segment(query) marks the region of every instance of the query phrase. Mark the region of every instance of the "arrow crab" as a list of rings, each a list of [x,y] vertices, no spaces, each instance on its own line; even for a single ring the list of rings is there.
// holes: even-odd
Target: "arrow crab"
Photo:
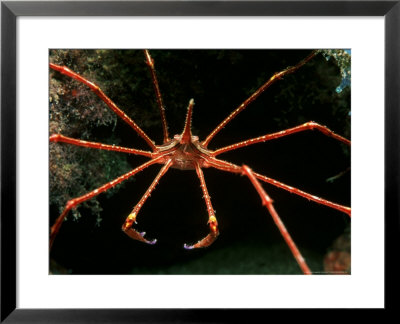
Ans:
[[[280,216],[291,213],[307,226],[306,236],[321,230],[317,224],[325,217],[336,217],[343,226],[348,225],[349,208],[349,171],[332,184],[323,180],[346,169],[349,163],[349,140],[340,134],[349,135],[348,106],[332,89],[316,92],[315,88],[332,80],[326,71],[317,71],[322,64],[327,64],[319,51],[286,51],[287,56],[282,60],[280,51],[232,51],[100,51],[92,51],[88,58],[79,51],[58,51],[51,53],[50,76],[58,84],[50,83],[50,161],[51,187],[56,188],[68,178],[83,178],[86,182],[76,189],[58,190],[57,200],[61,213],[51,219],[50,244],[56,246],[66,224],[65,218],[81,204],[101,215],[99,203],[89,204],[97,196],[134,177],[135,202],[129,201],[130,208],[124,207],[125,217],[115,219],[130,238],[152,245],[156,243],[150,228],[146,229],[145,219],[153,216],[152,212],[147,215],[151,202],[146,202],[151,195],[162,218],[160,228],[172,223],[166,237],[171,238],[182,236],[185,231],[185,221],[182,217],[200,217],[195,224],[208,223],[208,233],[204,233],[207,227],[199,226],[202,234],[186,235],[190,242],[183,245],[188,251],[210,246],[222,232],[216,243],[222,238],[228,218],[235,213],[240,238],[250,234],[261,235],[263,226],[256,221],[252,207],[244,202],[248,194],[253,195],[252,204],[261,199],[265,216],[269,213],[303,274],[313,273],[296,245],[295,224],[290,219],[282,221]],[[183,189],[177,194],[168,194],[165,190],[172,192],[183,187],[182,181],[157,194],[180,170],[188,180],[190,171],[195,175],[189,180],[198,191],[201,205],[194,205],[186,194],[195,189]],[[86,161],[78,152],[98,151],[128,156],[130,161],[107,158],[104,165],[91,153]],[[323,190],[331,186],[346,187],[337,200],[325,198]],[[140,191],[136,180],[152,168],[152,179],[147,179],[147,187]],[[298,216],[299,209],[305,209],[315,203],[319,216]],[[141,89],[144,96],[132,99],[118,96],[118,87],[125,88],[136,96]],[[286,180],[270,175],[266,166],[272,166],[273,174],[280,174],[282,168],[288,167]],[[235,207],[226,214],[224,204],[217,202],[217,196],[225,196],[224,202]],[[274,186],[295,202],[291,209]],[[240,179],[239,187],[233,188],[232,180],[222,180],[221,176]],[[114,129],[125,138],[122,143],[115,144]],[[122,67],[118,67],[120,55],[131,57]],[[318,106],[318,116],[310,116],[309,106]],[[121,75],[119,81],[110,84],[107,80],[111,76]],[[323,184],[317,192],[313,188],[313,180]],[[335,108],[328,108],[333,96],[337,96]],[[83,236],[90,242],[90,231],[85,228]],[[147,69],[131,71],[128,66],[139,66]],[[98,62],[105,56],[109,60],[103,67]],[[310,82],[301,78],[303,70],[309,75]],[[93,131],[81,130],[86,121]],[[135,164],[130,171],[122,171],[129,163]],[[62,165],[61,159],[67,160],[66,167]],[[68,130],[70,120],[75,127]],[[315,60],[320,60],[320,64],[312,66]],[[85,173],[84,168],[91,168],[90,173]],[[260,217],[260,205],[255,217]],[[243,197],[242,206],[236,202]],[[306,179],[306,188],[300,184]],[[149,234],[137,229],[143,227]],[[64,111],[56,108],[64,105]],[[210,179],[218,174],[218,180]],[[241,82],[247,85],[234,86]],[[155,246],[167,240],[160,240]],[[340,157],[333,163],[338,153]]]

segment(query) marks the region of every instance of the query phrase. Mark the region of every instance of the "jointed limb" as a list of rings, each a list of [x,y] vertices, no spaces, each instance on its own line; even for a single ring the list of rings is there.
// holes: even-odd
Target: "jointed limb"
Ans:
[[[290,186],[278,181],[260,174],[253,172],[254,176],[259,180],[269,183],[275,186],[288,191],[295,194],[318,203],[338,210],[345,213],[351,218],[351,208],[346,206],[340,205],[310,194],[296,188]],[[242,169],[241,167],[229,162],[214,158],[207,159],[207,163],[211,166],[221,170],[233,173],[241,173]]]
[[[90,88],[96,95],[106,103],[111,110],[112,110],[131,127],[136,131],[139,136],[143,138],[153,151],[156,151],[156,147],[154,143],[140,127],[128,116],[108,97],[104,93],[99,86],[83,77],[75,72],[64,66],[60,66],[52,63],[50,63],[50,68],[51,68],[80,82],[84,84]]]
[[[54,224],[51,228],[50,235],[50,250],[52,246],[55,238],[64,220],[68,213],[71,209],[88,200],[96,196],[101,193],[106,191],[118,184],[140,172],[146,168],[151,165],[159,162],[163,157],[158,158],[154,159],[147,162],[119,177],[90,192],[79,197],[73,199],[67,202],[66,206],[63,211]]]
[[[347,139],[335,133],[328,128],[317,123],[311,121],[299,126],[280,131],[275,133],[269,134],[255,138],[250,139],[237,143],[218,149],[213,152],[213,157],[223,153],[234,150],[254,144],[270,140],[275,139],[307,130],[311,130],[315,129],[321,132],[327,136],[331,137],[344,143],[351,146],[351,142]]]
[[[268,210],[282,235],[304,274],[312,274],[307,264],[287,230],[281,219],[275,209],[272,200],[262,187],[256,178],[252,170],[247,166],[243,165],[242,169],[244,174],[248,177],[257,191],[262,201],[262,203]]]
[[[152,152],[144,151],[136,149],[131,148],[127,148],[114,145],[104,144],[95,142],[91,142],[72,138],[64,136],[60,134],[54,134],[50,136],[50,142],[61,142],[70,144],[78,146],[93,148],[97,149],[113,151],[138,155],[149,157],[151,158],[153,154]]]
[[[133,224],[136,223],[136,219],[139,212],[141,208],[147,199],[151,194],[155,187],[158,183],[161,177],[165,174],[172,164],[172,160],[169,160],[162,168],[150,186],[140,200],[126,219],[122,227],[122,229],[127,235],[133,239],[138,240],[145,243],[152,244],[156,244],[156,239],[150,241],[144,238],[145,232],[141,233],[137,232],[136,230],[132,228]]]
[[[207,247],[213,243],[219,234],[218,227],[217,219],[216,219],[213,207],[211,203],[211,199],[208,192],[205,181],[203,172],[198,164],[196,164],[196,171],[200,181],[201,186],[203,193],[203,197],[205,200],[206,205],[209,219],[208,218],[208,222],[210,229],[210,233],[204,238],[195,244],[191,245],[184,244],[184,249],[189,249]]]
[[[280,72],[276,73],[265,83],[247,99],[217,126],[208,136],[201,144],[206,148],[214,136],[232,120],[251,103],[258,97],[271,85],[284,76],[288,74],[293,73],[309,61],[319,53],[316,49],[309,55],[304,59],[296,65],[288,68]]]
[[[169,138],[168,131],[168,127],[166,119],[165,111],[165,107],[164,107],[160,90],[154,66],[154,61],[151,56],[148,50],[144,50],[144,51],[146,58],[146,62],[149,67],[151,74],[157,102],[158,104],[161,116],[162,123],[163,129],[164,143],[168,142]]]
[[[332,208],[340,211],[347,214],[350,218],[351,216],[351,208],[331,202],[327,200],[321,198],[314,195],[309,194],[303,191],[293,187],[287,185],[283,183],[273,179],[257,173],[254,173],[255,177],[260,180],[271,184],[275,186],[308,199],[318,203]]]

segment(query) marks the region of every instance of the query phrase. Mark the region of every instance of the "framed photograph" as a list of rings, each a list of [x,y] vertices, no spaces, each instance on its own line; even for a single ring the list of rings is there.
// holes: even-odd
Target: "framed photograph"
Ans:
[[[233,49],[122,50],[108,49],[50,49],[50,173],[51,239],[50,274],[194,274],[201,275],[335,273],[350,274],[350,142],[343,136],[350,137],[350,50],[291,50]],[[260,197],[248,177],[240,177],[243,162],[257,170],[269,169],[269,174],[293,174],[293,179],[283,181],[294,186],[304,180],[313,194],[323,195],[324,190],[336,193],[339,204],[313,197],[304,191],[260,175],[259,180],[278,185],[278,192],[270,193],[280,214],[284,213],[283,205],[290,206],[288,213],[296,214],[297,224],[283,224],[278,212],[274,221],[257,201]],[[90,69],[90,79],[101,83],[102,98],[111,106],[113,111],[86,86],[80,86],[76,79],[86,74],[85,67]],[[317,228],[322,213],[317,207],[314,221],[310,211],[310,200],[332,209],[333,215],[324,214],[325,227]],[[244,112],[223,129],[218,125],[242,103]],[[304,257],[300,247],[308,244],[299,241],[303,238],[315,243],[314,253]],[[290,142],[275,141],[281,148],[256,144],[281,138],[292,137]],[[88,204],[89,216],[81,217],[86,208],[65,208],[68,201],[72,204]],[[113,94],[119,83],[129,86],[127,99],[121,92]],[[314,181],[325,188],[311,188],[312,177],[320,178],[323,173],[326,179]],[[103,65],[109,73],[106,85],[95,73],[104,73]],[[127,253],[132,238],[145,244],[133,244],[137,248]],[[103,190],[111,202],[95,200]],[[112,190],[119,181],[127,181],[119,190]],[[296,229],[296,244],[287,228]],[[293,194],[303,198],[291,203],[284,201],[293,198]],[[184,125],[192,136],[185,142]],[[311,133],[311,128],[320,130],[322,137]],[[323,124],[327,125],[344,135],[334,134]],[[71,216],[80,220],[75,222],[63,222]],[[153,146],[153,140],[157,145],[152,153],[145,145]],[[216,255],[209,254],[211,245],[215,246]],[[301,70],[304,74],[301,79],[294,78]],[[323,125],[309,124],[315,118]],[[329,161],[335,161],[341,166],[330,166]],[[286,91],[289,83],[293,85],[289,95]],[[157,165],[170,162],[163,170]],[[109,96],[118,102],[118,106],[108,100]],[[125,114],[134,118],[121,123],[125,119]],[[117,201],[112,200],[111,190],[115,193]],[[133,152],[126,147],[142,148]],[[322,85],[322,79],[327,81],[326,89]],[[299,231],[303,228],[307,233],[302,236]],[[282,244],[269,244],[276,239]],[[82,71],[80,76],[70,69]],[[129,220],[135,214],[136,223]],[[121,235],[121,225],[127,236]],[[330,246],[336,240],[339,247]],[[109,203],[111,211],[104,210]],[[84,221],[88,220],[89,233]],[[283,71],[275,72],[279,65]],[[115,65],[114,72],[108,63]],[[88,67],[87,61],[96,65]],[[286,196],[280,196],[286,188]],[[161,115],[156,98],[161,106]]]
[[[2,236],[1,319],[11,322],[29,320],[58,322],[62,318],[77,322],[94,321],[208,321],[224,321],[275,308],[391,308],[388,280],[396,280],[387,255],[398,243],[398,155],[398,103],[399,2],[272,1],[240,2],[163,1],[159,2],[22,2],[2,1]],[[367,281],[370,294],[363,293]]]

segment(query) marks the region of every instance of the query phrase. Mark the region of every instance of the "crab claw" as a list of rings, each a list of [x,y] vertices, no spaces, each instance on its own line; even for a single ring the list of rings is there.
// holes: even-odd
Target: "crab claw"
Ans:
[[[209,219],[208,224],[210,228],[210,233],[205,237],[204,238],[193,245],[190,245],[184,244],[184,248],[187,249],[202,248],[210,246],[216,239],[219,234],[217,221],[214,215],[211,215]]]
[[[209,221],[208,223],[210,227],[210,233],[205,237],[196,243],[192,245],[183,244],[185,249],[204,248],[210,246],[216,239],[219,234],[218,228],[218,224],[216,219],[215,216],[211,216]]]
[[[148,240],[144,238],[145,232],[143,232],[139,233],[139,232],[132,228],[133,223],[136,223],[136,213],[131,213],[128,217],[124,224],[123,223],[122,229],[128,236],[135,240],[137,240],[152,245],[156,243],[157,241],[156,239],[152,240]]]
[[[132,228],[128,228],[130,229],[123,230],[127,235],[133,239],[152,245],[156,243],[157,241],[156,239],[150,240],[146,240],[148,239],[144,238],[145,232],[140,233]]]
[[[211,232],[205,237],[203,239],[192,245],[183,244],[185,249],[204,248],[210,246],[216,239],[219,234],[218,232]]]

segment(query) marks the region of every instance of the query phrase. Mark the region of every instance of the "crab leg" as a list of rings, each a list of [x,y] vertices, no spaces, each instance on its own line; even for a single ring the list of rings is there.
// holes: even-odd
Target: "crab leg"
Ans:
[[[271,184],[275,186],[293,193],[303,197],[307,199],[332,208],[340,211],[347,214],[350,218],[351,216],[351,208],[331,202],[327,200],[321,198],[314,195],[309,194],[303,191],[293,187],[287,185],[283,183],[273,179],[257,173],[254,173],[255,177],[260,180]]]
[[[199,178],[205,201],[209,217],[208,222],[210,229],[210,233],[204,238],[195,244],[191,245],[184,244],[184,249],[189,249],[207,247],[213,243],[219,234],[217,221],[208,191],[206,185],[203,173],[198,163],[194,166],[196,167],[196,171]]]
[[[252,170],[247,166],[243,164],[242,169],[243,173],[248,177],[260,196],[262,203],[268,210],[287,244],[300,267],[304,274],[312,274],[305,260],[301,254],[282,221],[275,209],[273,205],[273,201],[265,191],[259,182],[256,178]]]
[[[97,96],[107,104],[109,108],[113,111],[131,127],[136,131],[139,136],[143,138],[153,151],[157,150],[156,146],[153,142],[143,130],[128,116],[108,97],[104,93],[99,86],[83,77],[75,72],[64,66],[60,66],[52,63],[50,63],[50,68],[70,77],[84,84],[90,88]]]
[[[93,148],[97,149],[113,151],[138,155],[149,157],[152,158],[152,152],[144,151],[136,149],[131,148],[127,148],[114,145],[110,145],[101,143],[85,141],[64,136],[60,134],[54,134],[49,137],[50,142],[61,142],[70,144],[78,146]]]
[[[310,121],[302,125],[291,128],[274,133],[265,135],[240,142],[218,149],[213,152],[213,157],[223,153],[234,150],[254,144],[282,137],[303,131],[316,129],[326,135],[342,142],[348,145],[351,145],[351,142],[347,139],[335,133],[328,128],[317,123]]]
[[[121,176],[113,180],[94,190],[79,197],[69,200],[66,205],[63,211],[51,228],[50,233],[50,250],[54,242],[56,236],[61,226],[63,221],[71,209],[88,200],[96,196],[101,193],[106,191],[118,184],[140,172],[149,166],[156,163],[160,161],[163,157],[162,156],[155,159],[149,161],[132,170]]]
[[[351,218],[351,208],[346,206],[340,205],[310,194],[303,191],[299,189],[295,188],[273,179],[257,173],[253,172],[254,176],[259,180],[269,183],[275,186],[315,202],[332,208],[340,211],[346,213]],[[208,158],[207,161],[209,165],[218,169],[229,172],[234,173],[241,173],[242,171],[241,167],[229,162],[214,158]]]
[[[296,65],[288,68],[280,72],[276,73],[237,108],[216,127],[201,144],[206,148],[214,136],[232,120],[251,103],[258,97],[270,86],[285,75],[292,73],[296,71],[305,64],[318,54],[318,50],[315,50],[304,59]]]
[[[165,174],[172,164],[172,160],[170,158],[162,168],[147,190],[138,203],[131,212],[126,219],[122,227],[122,229],[127,235],[133,239],[146,243],[151,244],[156,244],[156,239],[150,241],[144,238],[145,232],[141,233],[137,232],[136,230],[132,228],[133,224],[136,223],[136,219],[139,212],[141,208],[154,189],[158,183],[161,177]]]
[[[164,143],[168,142],[169,138],[168,131],[167,120],[166,122],[165,108],[163,104],[162,98],[157,78],[154,66],[154,61],[151,56],[148,50],[144,50],[144,51],[146,58],[146,62],[149,67],[151,74],[157,102],[158,104],[161,116],[162,123],[163,129]]]

